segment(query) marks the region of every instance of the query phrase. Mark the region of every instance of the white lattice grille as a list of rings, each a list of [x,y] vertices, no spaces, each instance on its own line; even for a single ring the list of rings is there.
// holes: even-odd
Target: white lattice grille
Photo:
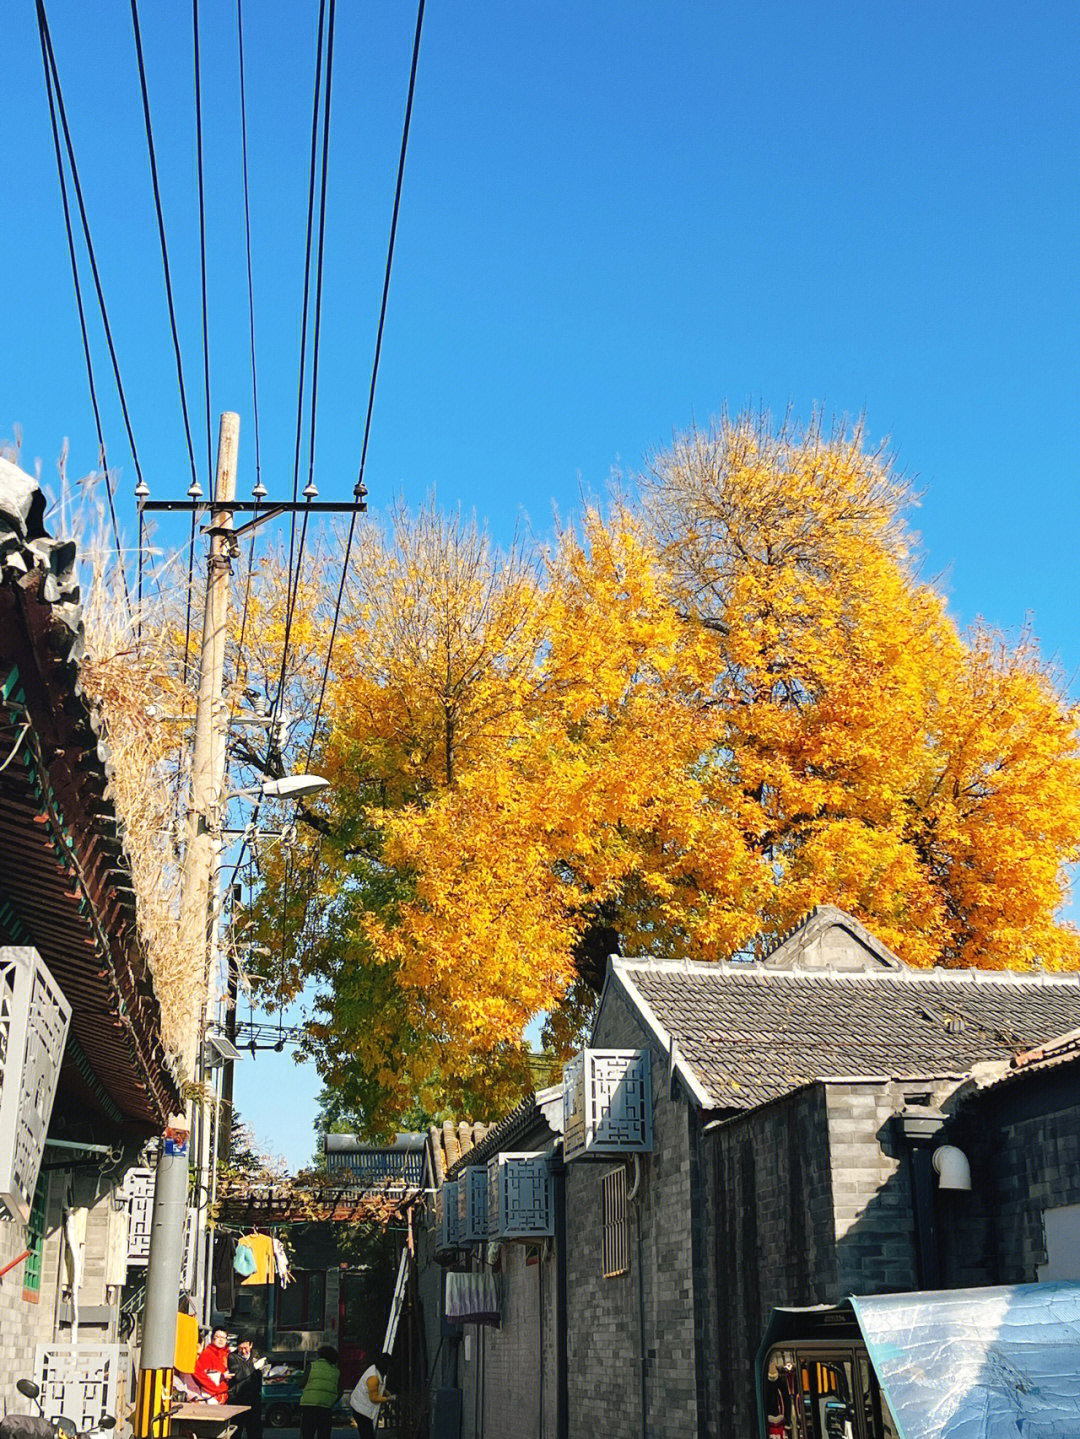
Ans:
[[[564,1070],[563,1090],[565,1155],[567,1159],[651,1151],[653,1142],[650,1055],[648,1050],[601,1050],[587,1049],[575,1058]]]
[[[71,1008],[35,949],[28,947],[0,947],[0,1199],[10,1213],[24,1222],[28,1220],[51,1115],[70,1021]]]
[[[459,1190],[463,1197],[461,1208],[463,1219],[461,1238],[463,1242],[476,1244],[484,1242],[488,1235],[488,1184],[486,1168],[476,1165],[467,1168],[459,1181]]]
[[[148,1262],[150,1247],[150,1240],[155,1173],[150,1167],[135,1167],[126,1172],[122,1191],[129,1215],[127,1254],[129,1267],[145,1267]]]
[[[551,1176],[547,1156],[541,1153],[501,1153],[490,1160],[488,1166],[488,1219],[491,1237],[499,1239],[534,1239],[554,1234]]]
[[[105,1414],[116,1415],[120,1400],[127,1397],[120,1391],[130,1363],[126,1346],[85,1344],[80,1342],[40,1345],[37,1351],[37,1372],[42,1391],[41,1400],[47,1418],[67,1417],[81,1433],[96,1426]]]

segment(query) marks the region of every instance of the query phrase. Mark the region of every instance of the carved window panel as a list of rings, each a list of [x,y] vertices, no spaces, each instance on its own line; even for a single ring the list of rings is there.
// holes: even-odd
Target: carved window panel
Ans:
[[[459,1240],[459,1205],[457,1181],[447,1180],[442,1184],[436,1198],[436,1212],[438,1235],[438,1247],[442,1250],[449,1250],[457,1247]]]
[[[465,1169],[458,1181],[459,1207],[459,1242],[470,1245],[483,1243],[488,1236],[488,1183],[486,1167],[479,1165],[474,1165]]]
[[[500,1240],[515,1239],[533,1240],[554,1234],[554,1216],[550,1167],[546,1153],[500,1153],[489,1161],[487,1168],[489,1237]]]
[[[127,1258],[129,1267],[146,1267],[149,1258],[151,1225],[155,1177],[155,1172],[152,1168],[139,1166],[128,1170],[124,1179],[122,1194],[127,1206],[129,1218],[128,1231]]]
[[[1,947],[0,952],[0,1201],[12,1216],[28,1223],[39,1173],[71,1017],[70,1006],[36,950],[30,947]]]
[[[43,1410],[46,1419],[68,1418],[80,1433],[93,1429],[106,1414],[117,1415],[120,1402],[126,1397],[123,1390],[130,1361],[127,1347],[118,1345],[96,1345],[80,1341],[76,1343],[56,1343],[38,1346],[37,1372]]]
[[[646,1049],[626,1050],[585,1049],[565,1067],[563,1078],[564,1152],[567,1159],[598,1157],[652,1151],[653,1141],[650,1052]]]

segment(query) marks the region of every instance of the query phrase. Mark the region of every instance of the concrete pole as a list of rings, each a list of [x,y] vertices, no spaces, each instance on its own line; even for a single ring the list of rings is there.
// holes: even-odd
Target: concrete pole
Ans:
[[[235,548],[230,511],[213,514],[192,759],[191,799],[182,878],[180,924],[181,940],[191,957],[193,1004],[180,1072],[193,1080],[204,1027],[208,991],[211,882],[221,824],[227,729],[223,684],[231,560]],[[137,1439],[164,1439],[172,1432],[169,1415],[189,1171],[190,1117],[176,1117],[166,1132],[157,1166],[134,1430]],[[220,421],[214,500],[227,503],[235,498],[239,416],[225,412]]]

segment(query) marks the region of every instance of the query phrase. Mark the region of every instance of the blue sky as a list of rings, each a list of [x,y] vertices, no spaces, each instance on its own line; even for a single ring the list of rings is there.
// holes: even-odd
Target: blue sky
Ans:
[[[429,0],[367,479],[375,508],[397,493],[475,509],[504,540],[526,519],[541,534],[620,468],[631,472],[676,432],[729,408],[864,413],[871,438],[888,437],[925,494],[917,519],[930,573],[942,573],[956,615],[1015,629],[1027,619],[1072,680],[1080,663],[1075,571],[1080,374],[1080,158],[1080,25],[1066,3],[907,5],[788,3],[452,3]],[[126,0],[51,0],[50,22],[143,467],[156,499],[179,495],[188,484]],[[348,499],[359,456],[415,13],[411,5],[340,2],[336,40],[317,468],[323,498]],[[25,464],[40,456],[47,476],[66,436],[75,475],[93,467],[96,453],[65,244],[32,5],[6,14],[2,155],[6,208],[0,239],[6,325],[0,356],[0,439],[22,426]],[[245,6],[263,476],[273,494],[291,484],[316,1]],[[254,480],[239,156],[234,5],[226,0],[201,5],[208,213],[212,409],[241,412],[241,492]],[[197,451],[204,467],[190,19],[183,5],[142,5],[142,24]],[[263,1055],[238,1080],[238,1101],[270,1145],[297,1162],[309,1156],[312,1078]],[[122,519],[133,534],[132,471],[102,345],[94,343],[111,463],[119,469]]]

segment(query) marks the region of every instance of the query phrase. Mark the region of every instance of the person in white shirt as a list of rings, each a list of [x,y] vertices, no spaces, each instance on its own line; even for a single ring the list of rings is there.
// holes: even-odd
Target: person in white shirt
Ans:
[[[395,1397],[386,1391],[385,1385],[391,1362],[391,1356],[385,1353],[364,1371],[350,1396],[350,1407],[359,1435],[364,1439],[374,1436],[381,1405]]]

